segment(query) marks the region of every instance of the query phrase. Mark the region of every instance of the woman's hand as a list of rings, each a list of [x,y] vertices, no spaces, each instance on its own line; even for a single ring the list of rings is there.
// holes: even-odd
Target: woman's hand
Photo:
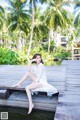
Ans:
[[[32,59],[31,62],[31,63],[35,61],[36,63],[36,59]]]

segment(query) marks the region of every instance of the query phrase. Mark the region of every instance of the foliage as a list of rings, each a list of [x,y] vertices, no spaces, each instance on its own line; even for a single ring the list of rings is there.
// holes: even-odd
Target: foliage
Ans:
[[[26,1],[22,2],[19,0],[8,0],[10,5],[11,6],[7,8],[8,10],[7,21],[9,30],[14,31],[16,29],[18,29],[25,32],[27,34],[29,29],[28,22],[28,18],[30,21],[29,17],[30,19],[30,14],[29,16],[28,11],[29,10],[25,9],[26,5]]]
[[[35,53],[41,53],[43,60],[45,65],[55,65],[56,63],[59,64],[63,61],[62,60],[68,59],[68,57],[71,57],[71,53],[67,51],[62,47],[55,48],[54,50],[49,53],[45,51],[47,50],[40,47],[36,47],[32,50],[31,54],[31,58]],[[57,58],[58,60],[58,62],[55,62],[54,59]]]
[[[58,47],[54,52],[54,57],[62,61],[63,60],[68,59],[68,57],[71,57],[71,53],[63,49],[65,48],[61,47]]]
[[[7,0],[9,5],[10,6],[6,9],[1,6],[0,7],[0,46],[3,46],[1,47],[0,48],[0,64],[27,64],[27,60],[26,56],[29,50],[28,48],[30,48],[31,53],[30,54],[30,60],[34,54],[37,53],[41,53],[45,65],[54,65],[58,62],[55,63],[53,59],[58,58],[59,62],[60,62],[65,59],[66,59],[71,56],[71,53],[67,51],[61,47],[56,48],[54,41],[56,42],[56,36],[58,33],[62,36],[67,36],[69,39],[68,43],[70,43],[70,51],[71,49],[71,44],[73,39],[79,36],[80,26],[80,3],[75,5],[75,11],[76,15],[67,10],[65,6],[68,6],[68,8],[70,4],[64,4],[66,3],[61,0],[16,0]],[[30,40],[31,34],[32,22],[31,22],[33,17],[32,12],[31,5],[32,1],[34,4],[34,17],[33,34],[31,48],[30,45]],[[41,10],[43,2],[46,6],[44,11]],[[43,41],[44,38],[48,41],[46,42]],[[39,3],[41,4],[36,4]],[[76,27],[77,29],[74,28]],[[49,52],[48,50],[49,48]]]
[[[18,54],[11,50],[4,48],[0,48],[0,64],[19,64],[20,63],[18,59],[19,59],[19,58]]]
[[[50,52],[52,52],[54,50],[55,46],[55,44],[53,40],[51,41],[50,42]],[[48,49],[48,42],[47,42],[43,44],[43,49],[47,51]]]
[[[64,51],[62,47],[57,48],[54,52],[49,53],[44,50],[44,49],[40,47],[36,47],[31,51],[30,58],[31,60],[32,58],[32,56],[36,53],[40,53],[41,54],[43,59],[44,65],[54,65],[57,63],[53,60],[56,58],[58,58],[59,62],[58,60],[57,64],[61,63],[62,60],[67,59],[68,56],[69,58],[71,54],[69,53],[71,52]],[[22,52],[23,51],[19,52],[21,51],[17,52],[13,51],[9,49],[0,47],[0,64],[27,64],[27,62],[26,53]]]
[[[3,22],[5,21],[5,17],[3,16],[5,16],[5,12],[4,8],[0,5],[0,30],[3,26]]]
[[[79,1],[76,5],[75,3],[75,11],[74,12],[76,17],[74,19],[74,26],[80,28],[80,3]]]

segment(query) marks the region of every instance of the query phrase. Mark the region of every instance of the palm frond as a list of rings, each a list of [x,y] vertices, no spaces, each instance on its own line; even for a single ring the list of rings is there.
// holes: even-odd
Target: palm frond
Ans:
[[[76,27],[80,27],[80,12],[76,17],[74,21],[75,28]]]

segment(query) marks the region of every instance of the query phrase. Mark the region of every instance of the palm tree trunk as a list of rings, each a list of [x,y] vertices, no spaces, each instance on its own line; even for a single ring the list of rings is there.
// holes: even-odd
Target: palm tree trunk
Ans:
[[[31,29],[30,40],[29,47],[27,55],[29,56],[31,50],[32,42],[33,35],[34,23],[34,4],[33,0],[32,1],[32,24]]]
[[[48,54],[50,51],[50,43],[52,39],[53,41],[53,29],[50,29],[49,33],[48,46]]]
[[[19,51],[21,51],[22,45],[22,41],[21,32],[20,30],[18,42],[17,45],[18,52]]]
[[[49,34],[48,43],[48,54],[50,51],[50,32],[49,30]]]

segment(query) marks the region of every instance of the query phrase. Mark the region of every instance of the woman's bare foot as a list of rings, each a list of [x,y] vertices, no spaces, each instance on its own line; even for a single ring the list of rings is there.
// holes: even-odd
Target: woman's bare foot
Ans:
[[[30,114],[31,113],[34,106],[34,104],[33,104],[29,106],[29,109],[28,114]]]
[[[11,87],[20,87],[20,84],[16,84]]]

